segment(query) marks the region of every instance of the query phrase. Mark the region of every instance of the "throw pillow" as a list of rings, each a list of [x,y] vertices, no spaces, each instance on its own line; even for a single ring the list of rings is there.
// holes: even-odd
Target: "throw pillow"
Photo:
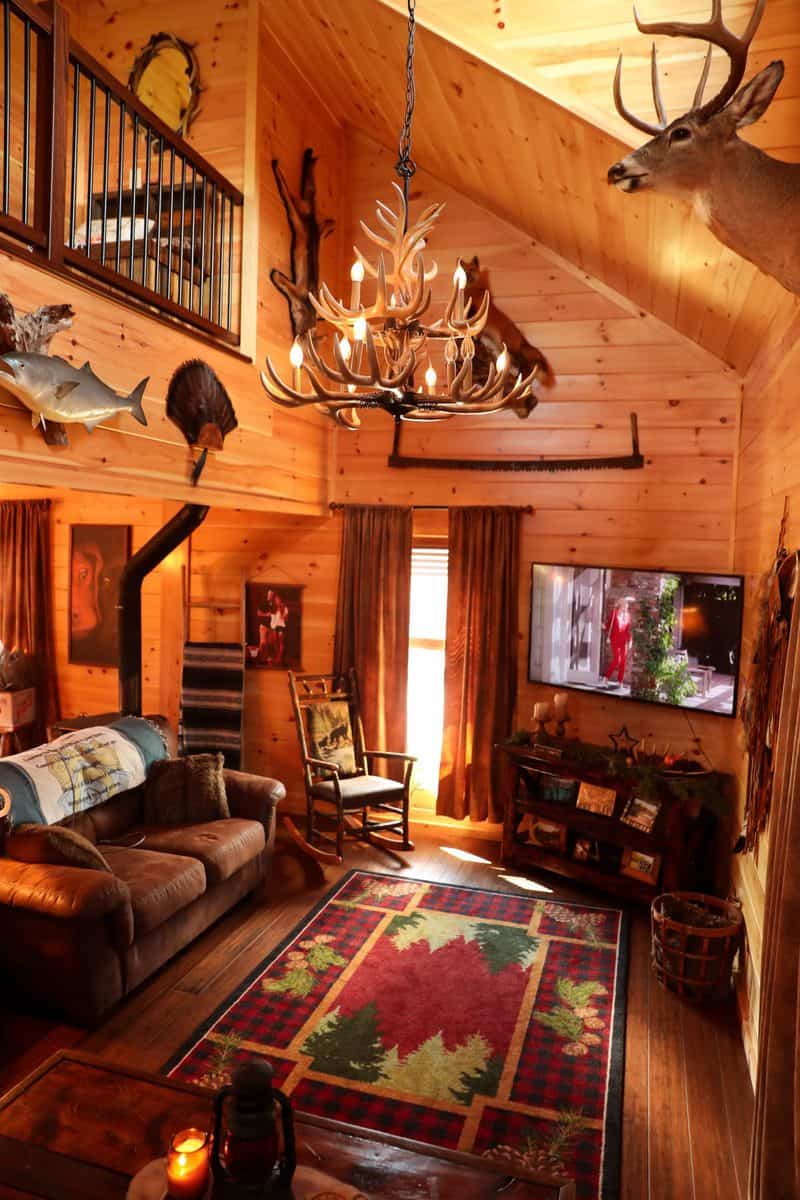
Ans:
[[[311,705],[307,710],[310,756],[337,764],[340,777],[350,777],[357,774],[353,736],[348,702],[343,699]]]
[[[223,772],[223,754],[198,754],[155,763],[149,773],[144,793],[143,816],[146,824],[165,825],[205,822],[230,817]]]
[[[6,841],[6,852],[9,857],[20,862],[84,868],[111,872],[111,867],[97,847],[82,835],[66,827],[37,824],[23,824],[15,828]]]

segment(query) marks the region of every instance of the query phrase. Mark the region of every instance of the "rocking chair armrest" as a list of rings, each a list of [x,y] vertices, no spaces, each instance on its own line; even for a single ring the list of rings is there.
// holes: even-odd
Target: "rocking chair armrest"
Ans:
[[[306,756],[303,760],[305,765],[329,772],[337,778],[339,777],[340,769],[337,763],[330,761]]]
[[[387,759],[400,760],[412,763],[417,762],[417,756],[404,753],[378,750],[365,750],[365,758],[378,757]]]

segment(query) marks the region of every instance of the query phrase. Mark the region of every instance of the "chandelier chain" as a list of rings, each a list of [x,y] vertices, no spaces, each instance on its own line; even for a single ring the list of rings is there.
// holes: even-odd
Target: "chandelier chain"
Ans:
[[[399,141],[399,155],[395,170],[402,181],[404,193],[407,199],[409,181],[416,171],[416,164],[411,156],[412,144],[412,124],[416,98],[414,68],[416,18],[416,0],[408,0],[408,34],[406,64],[406,103],[405,114]]]

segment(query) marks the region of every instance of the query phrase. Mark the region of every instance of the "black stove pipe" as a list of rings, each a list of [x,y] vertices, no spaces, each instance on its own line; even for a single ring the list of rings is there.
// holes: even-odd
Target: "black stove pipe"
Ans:
[[[122,715],[141,716],[142,708],[142,628],[141,591],[143,580],[169,554],[197,529],[209,512],[209,506],[186,504],[142,547],[127,562],[120,580],[118,610],[119,634],[119,707]]]

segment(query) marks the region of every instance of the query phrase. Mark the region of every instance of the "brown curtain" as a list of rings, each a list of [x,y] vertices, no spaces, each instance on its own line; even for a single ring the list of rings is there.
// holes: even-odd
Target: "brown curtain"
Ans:
[[[52,624],[52,595],[50,529],[50,501],[0,501],[0,639],[7,650],[20,649],[35,656],[38,674],[37,721],[33,733],[37,742],[45,740],[47,726],[59,715]]]
[[[791,1200],[800,1195],[800,871],[797,864],[800,853],[800,628],[800,601],[795,599],[791,621],[778,736],[775,751],[775,770],[769,831],[769,849],[763,941],[759,1031],[759,1050],[754,1127],[750,1167],[750,1200]]]
[[[357,668],[367,748],[405,751],[413,514],[410,508],[352,506],[345,508],[339,578],[334,653],[334,672]]]
[[[492,747],[511,733],[516,698],[519,645],[518,631],[520,510],[509,508],[474,508],[450,509],[444,730],[437,812],[451,817],[498,821],[502,819],[499,767]]]

